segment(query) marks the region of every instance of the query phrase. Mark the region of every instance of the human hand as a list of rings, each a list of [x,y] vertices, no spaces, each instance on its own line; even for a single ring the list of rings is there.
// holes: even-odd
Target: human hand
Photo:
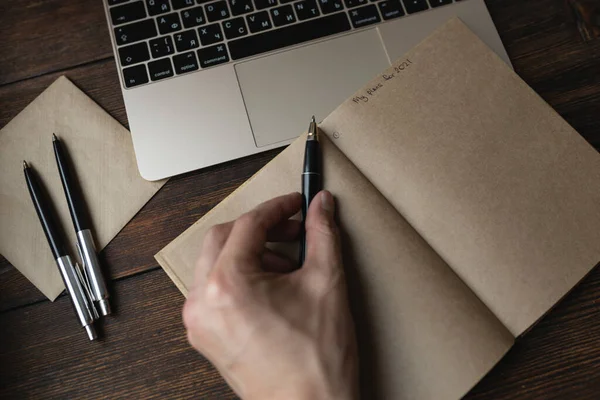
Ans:
[[[306,220],[306,261],[300,270],[294,263],[265,248],[266,241],[292,241],[299,237],[301,222],[288,219],[298,212],[301,206],[301,196],[297,193],[279,197],[266,202],[232,222],[214,226],[205,237],[201,253],[196,265],[196,278],[183,309],[183,317],[190,344],[212,362],[235,392],[245,400],[293,399],[354,399],[358,397],[357,357],[354,327],[348,304],[346,285],[341,258],[338,231],[334,221],[334,200],[330,192],[322,191],[311,201]]]

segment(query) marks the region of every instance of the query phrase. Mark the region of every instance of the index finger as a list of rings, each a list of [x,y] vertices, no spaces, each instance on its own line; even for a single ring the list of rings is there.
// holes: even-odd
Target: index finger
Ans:
[[[236,256],[236,258],[257,257],[263,253],[267,238],[268,231],[283,221],[288,219],[299,211],[301,206],[301,195],[297,192],[286,195],[277,197],[261,204],[251,211],[243,215],[236,220],[230,235],[223,249],[222,254],[228,256]]]

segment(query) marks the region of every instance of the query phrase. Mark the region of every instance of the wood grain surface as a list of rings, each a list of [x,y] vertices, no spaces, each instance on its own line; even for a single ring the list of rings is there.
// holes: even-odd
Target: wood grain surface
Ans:
[[[103,341],[90,344],[76,322],[68,299],[63,295],[53,303],[48,301],[4,259],[0,256],[0,398],[235,398],[211,365],[187,345],[180,315],[183,298],[154,260],[152,255],[209,210],[279,152],[276,150],[173,178],[133,219],[106,248],[101,255],[110,276],[115,315],[105,320]],[[0,129],[60,75],[65,75],[126,127],[127,121],[101,1],[90,0],[1,0],[0,8]],[[560,0],[486,0],[488,7],[518,74],[562,115],[588,141],[600,151],[600,40],[584,41],[566,3]],[[467,395],[466,399],[600,399],[600,270],[598,266],[583,282],[516,344],[497,366]]]

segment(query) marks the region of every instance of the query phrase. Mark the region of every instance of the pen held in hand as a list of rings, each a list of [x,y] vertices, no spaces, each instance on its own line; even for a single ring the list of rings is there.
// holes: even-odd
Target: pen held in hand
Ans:
[[[302,220],[303,224],[302,235],[300,243],[299,266],[303,265],[306,255],[306,241],[304,224],[309,206],[312,200],[322,187],[321,164],[321,156],[320,145],[318,139],[318,128],[313,115],[309,128],[305,148],[304,162],[302,176],[302,194],[303,198],[302,207]]]

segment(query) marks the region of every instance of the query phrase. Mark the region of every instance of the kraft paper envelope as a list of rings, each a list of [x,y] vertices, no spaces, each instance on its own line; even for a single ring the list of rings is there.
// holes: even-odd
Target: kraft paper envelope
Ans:
[[[60,77],[0,131],[0,165],[2,172],[0,179],[0,253],[38,288],[45,295],[52,301],[63,291],[64,286],[30,197],[23,175],[23,160],[27,161],[36,171],[56,210],[58,221],[71,247],[71,255],[75,256],[75,235],[53,153],[52,133],[56,133],[66,147],[73,164],[91,219],[96,245],[99,250],[105,247],[112,239],[166,181],[149,182],[139,177],[129,132],[96,104],[65,77]]]
[[[459,20],[454,18],[346,101],[321,123],[325,185],[336,197],[352,309],[358,331],[363,397],[387,399],[459,399],[480,380],[511,346],[515,338],[524,333],[600,261],[600,155],[565,122]],[[304,140],[302,136],[224,201],[157,254],[158,261],[185,296],[190,289],[201,241],[211,225],[234,219],[266,199],[299,189]]]

